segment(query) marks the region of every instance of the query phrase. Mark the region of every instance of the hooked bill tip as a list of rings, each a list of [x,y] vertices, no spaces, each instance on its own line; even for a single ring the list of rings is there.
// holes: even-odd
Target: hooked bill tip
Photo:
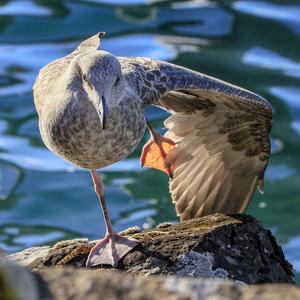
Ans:
[[[98,38],[101,39],[104,37],[105,33],[106,32],[99,32],[98,34]]]

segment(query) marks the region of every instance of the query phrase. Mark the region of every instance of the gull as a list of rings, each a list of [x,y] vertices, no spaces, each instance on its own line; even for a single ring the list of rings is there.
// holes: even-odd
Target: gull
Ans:
[[[264,186],[264,175],[270,154],[270,134],[273,114],[272,107],[267,100],[247,90],[198,72],[171,63],[145,58],[116,57],[108,52],[98,49],[105,32],[101,32],[83,41],[72,53],[48,64],[40,70],[33,88],[35,106],[39,117],[39,127],[42,139],[49,149],[64,159],[78,166],[89,170],[93,180],[95,191],[99,199],[106,225],[106,235],[92,249],[85,264],[89,267],[106,264],[117,266],[120,259],[140,243],[136,239],[119,235],[113,228],[107,211],[104,184],[96,169],[102,168],[125,158],[137,147],[147,126],[151,134],[151,138],[144,147],[141,156],[141,165],[161,170],[169,175],[169,189],[179,217],[181,221],[217,212],[224,213],[241,213],[245,211],[257,187],[262,193]],[[154,105],[166,110],[171,114],[164,122],[167,132],[163,137],[152,126],[145,116],[145,108],[150,105]]]

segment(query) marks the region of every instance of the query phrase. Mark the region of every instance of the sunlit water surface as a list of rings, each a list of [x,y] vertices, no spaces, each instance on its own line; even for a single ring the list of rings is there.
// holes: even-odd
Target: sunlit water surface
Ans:
[[[33,105],[31,88],[39,68],[50,61],[71,51],[80,40],[99,31],[107,31],[102,48],[116,55],[127,56],[147,56],[156,59],[167,60],[220,78],[251,90],[262,95],[272,103],[276,112],[272,138],[273,153],[266,175],[265,195],[256,194],[247,212],[258,218],[275,234],[296,271],[300,273],[300,171],[300,54],[299,50],[300,34],[300,1],[225,1],[213,2],[197,0],[187,1],[146,1],[141,0],[87,1],[0,1],[0,223],[0,247],[10,253],[34,245],[50,244],[62,239],[86,236],[94,240],[104,234],[104,226],[89,174],[68,164],[47,150],[41,142],[38,130],[36,113]],[[139,165],[140,146],[129,158],[103,170],[110,214],[117,231],[133,225],[147,228],[163,221],[178,222],[169,196],[166,176],[154,170],[141,169]],[[159,129],[166,113],[150,107],[147,115]],[[142,144],[148,139],[145,135]]]

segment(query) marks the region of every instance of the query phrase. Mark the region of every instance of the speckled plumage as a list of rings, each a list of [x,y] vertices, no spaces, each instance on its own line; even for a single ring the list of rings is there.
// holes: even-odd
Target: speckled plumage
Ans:
[[[35,103],[39,116],[39,125],[42,138],[48,148],[70,162],[81,167],[90,169],[99,168],[109,165],[129,155],[137,146],[145,130],[145,117],[142,103],[133,91],[122,88],[127,82],[121,82],[122,86],[113,93],[110,101],[108,122],[106,130],[102,129],[98,115],[93,104],[89,99],[89,95],[85,91],[79,74],[72,74],[73,79],[69,80],[70,75],[73,71],[70,67],[73,61],[86,52],[95,51],[99,44],[99,37],[95,36],[89,39],[90,43],[84,42],[72,53],[64,58],[56,60],[43,68],[40,72],[34,86],[34,95]],[[108,64],[101,73],[105,77],[110,68],[111,61],[109,56],[107,60]],[[101,62],[106,63],[105,58]]]
[[[262,186],[263,176],[270,153],[270,144],[269,135],[272,124],[272,107],[265,99],[248,91],[217,79],[176,65],[147,58],[132,58],[116,57],[106,52],[97,50],[100,41],[97,34],[82,43],[74,52],[45,66],[40,72],[34,86],[34,98],[39,117],[39,125],[42,137],[47,147],[65,159],[79,166],[90,169],[100,168],[113,163],[129,155],[138,145],[145,129],[145,107],[150,104],[159,106],[173,113],[165,123],[168,130],[166,135],[177,143],[177,147],[171,152],[168,158],[175,167],[174,179],[170,181],[170,189],[178,214],[184,219],[214,212],[236,213],[245,210],[257,185]],[[98,110],[92,95],[94,91],[107,93],[109,110],[107,128],[102,130]]]

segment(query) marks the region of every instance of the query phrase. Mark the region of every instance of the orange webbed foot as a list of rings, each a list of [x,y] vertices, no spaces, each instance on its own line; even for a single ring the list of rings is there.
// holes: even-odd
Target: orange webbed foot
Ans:
[[[161,136],[157,133],[157,135],[149,140],[144,146],[142,152],[140,161],[142,167],[144,166],[156,169],[164,172],[168,174],[172,179],[173,175],[173,171],[171,163],[167,160],[167,154],[175,147],[176,143],[172,140],[168,138]]]

